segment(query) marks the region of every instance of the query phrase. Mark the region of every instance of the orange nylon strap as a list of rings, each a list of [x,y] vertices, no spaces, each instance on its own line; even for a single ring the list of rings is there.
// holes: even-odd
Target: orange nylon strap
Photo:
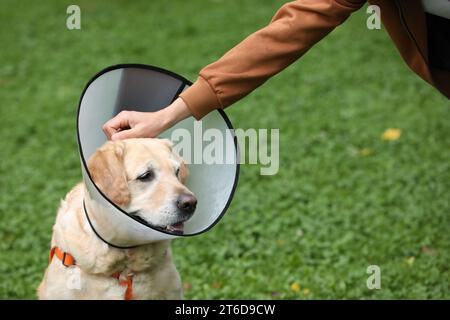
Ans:
[[[126,280],[120,280],[120,272],[119,272],[112,274],[112,277],[116,278],[121,286],[126,286],[126,289],[124,299],[127,300],[132,300],[133,291],[132,287],[133,279],[133,275],[131,275],[127,276]]]
[[[61,261],[63,265],[67,267],[76,265],[74,257],[70,254],[61,250],[57,247],[53,247],[50,251],[49,262],[50,264],[54,256],[55,256]],[[120,272],[116,272],[111,276],[119,281],[119,285],[126,286],[126,289],[124,297],[125,300],[132,300],[133,289],[132,288],[133,279],[133,275],[127,276],[126,280],[120,280]]]
[[[49,263],[50,263],[55,255],[61,261],[63,265],[67,267],[75,265],[75,261],[74,257],[70,254],[61,250],[57,247],[53,247],[50,252]]]

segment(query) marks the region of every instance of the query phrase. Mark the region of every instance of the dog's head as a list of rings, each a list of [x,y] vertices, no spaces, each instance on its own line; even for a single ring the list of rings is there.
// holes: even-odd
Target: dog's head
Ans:
[[[164,139],[129,139],[121,141],[107,142],[92,155],[88,162],[88,168],[94,182],[109,199],[124,210],[133,215],[138,219],[158,228],[179,234],[183,234],[183,223],[193,216],[196,206],[197,200],[194,195],[184,184],[188,175],[188,170],[182,158],[173,151],[171,141]]]

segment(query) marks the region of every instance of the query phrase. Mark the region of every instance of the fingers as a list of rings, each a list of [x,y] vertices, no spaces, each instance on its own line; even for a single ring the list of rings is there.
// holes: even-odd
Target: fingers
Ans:
[[[121,140],[133,138],[137,138],[142,137],[140,131],[135,128],[133,128],[131,129],[125,130],[114,133],[111,137],[110,140],[114,141],[119,140]]]
[[[165,115],[160,112],[145,112],[123,111],[105,123],[102,128],[105,134],[109,140],[120,140],[134,138],[154,137],[156,136],[165,129]]]
[[[116,130],[111,127],[107,126],[107,124],[105,124],[102,128],[103,132],[104,132],[108,139],[109,140],[111,140],[112,135],[116,132],[117,132]]]
[[[111,140],[112,136],[118,132],[122,130],[127,129],[131,127],[130,122],[130,112],[126,111],[122,111],[117,115],[113,118],[108,121],[103,125],[102,129],[109,140]]]

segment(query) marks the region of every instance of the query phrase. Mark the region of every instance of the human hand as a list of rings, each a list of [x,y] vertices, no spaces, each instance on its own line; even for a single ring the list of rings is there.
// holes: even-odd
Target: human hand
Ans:
[[[155,137],[165,130],[191,115],[190,111],[185,103],[181,98],[177,98],[172,104],[165,108],[155,112],[122,111],[103,125],[102,129],[109,140],[119,140],[133,138],[144,138]]]

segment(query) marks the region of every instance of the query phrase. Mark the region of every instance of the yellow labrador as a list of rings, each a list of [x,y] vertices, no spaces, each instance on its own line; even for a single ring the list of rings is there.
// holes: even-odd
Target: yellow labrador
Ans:
[[[83,198],[89,208],[89,197],[84,197],[85,189],[84,184],[80,183],[71,190],[61,204],[53,228],[51,259],[38,290],[38,298],[43,299],[182,299],[181,279],[171,258],[170,239],[128,249],[114,248],[99,239],[91,228],[83,210]],[[136,215],[151,224],[175,232],[182,232],[184,222],[194,214],[197,200],[184,184],[188,174],[187,169],[181,157],[174,153],[170,141],[162,139],[130,139],[116,142],[108,142],[95,152],[88,162],[88,167],[94,181],[109,198],[123,209]]]

